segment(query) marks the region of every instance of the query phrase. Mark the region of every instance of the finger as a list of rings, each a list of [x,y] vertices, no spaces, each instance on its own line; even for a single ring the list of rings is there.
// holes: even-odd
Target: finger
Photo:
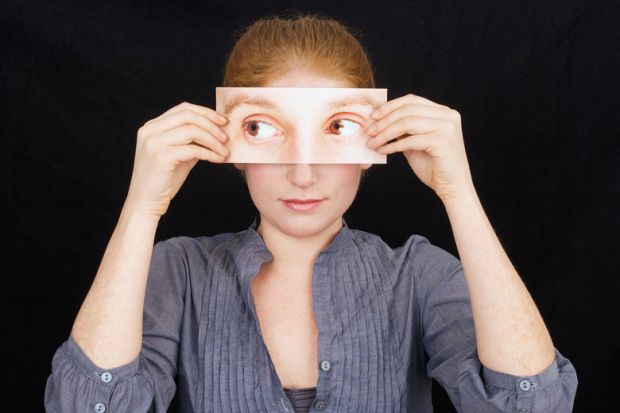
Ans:
[[[224,131],[220,127],[213,123],[208,119],[201,115],[188,109],[184,109],[159,118],[157,120],[148,122],[141,128],[143,133],[147,135],[152,135],[176,128],[188,124],[194,124],[209,132],[224,143],[228,138]]]
[[[189,145],[169,147],[168,152],[173,159],[180,161],[186,161],[196,159],[207,160],[216,163],[220,163],[227,157],[211,151],[213,150],[193,144],[189,144]]]
[[[439,120],[435,118],[430,118],[414,116],[406,116],[408,117],[403,117],[388,126],[380,133],[368,141],[368,147],[373,148],[373,149],[379,147],[386,142],[397,137],[404,135],[424,134],[433,132],[440,128],[445,122],[445,120]]]
[[[388,125],[395,122],[400,118],[408,116],[416,116],[440,119],[448,118],[450,109],[442,107],[432,106],[416,103],[407,103],[402,106],[385,115],[368,126],[367,132],[371,135],[376,135],[382,131]]]
[[[429,152],[436,141],[431,134],[425,134],[421,135],[416,135],[408,136],[402,139],[400,139],[377,148],[376,151],[382,154],[389,154],[397,152],[401,152],[407,150],[417,150]]]
[[[446,107],[423,97],[415,95],[411,93],[381,104],[370,114],[371,118],[375,119],[379,119],[396,109],[402,106],[407,103],[416,103],[439,107]]]
[[[203,106],[194,104],[187,102],[183,102],[166,111],[158,117],[153,119],[147,123],[164,117],[177,112],[185,110],[190,110],[213,121],[214,122],[222,125],[226,124],[228,120],[226,116],[210,108]]]
[[[183,102],[178,105],[170,109],[162,114],[162,116],[179,111],[185,109],[193,110],[193,111],[206,117],[217,123],[222,124],[227,124],[228,119],[225,115],[205,106],[194,104],[187,102]]]
[[[228,155],[228,149],[211,134],[195,125],[183,125],[174,129],[166,131],[156,136],[164,143],[170,146],[183,146],[195,142],[201,145],[217,152],[225,156]]]

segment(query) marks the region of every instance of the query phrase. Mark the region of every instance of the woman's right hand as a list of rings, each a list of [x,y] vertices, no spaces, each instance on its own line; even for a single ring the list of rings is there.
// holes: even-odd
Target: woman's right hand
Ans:
[[[185,181],[190,171],[199,160],[207,160],[216,163],[222,163],[229,153],[222,143],[229,139],[218,125],[224,125],[228,120],[217,112],[207,107],[197,105],[186,102],[182,102],[156,118],[148,121],[138,130],[133,172],[125,205],[142,214],[158,219],[166,212],[172,199]]]

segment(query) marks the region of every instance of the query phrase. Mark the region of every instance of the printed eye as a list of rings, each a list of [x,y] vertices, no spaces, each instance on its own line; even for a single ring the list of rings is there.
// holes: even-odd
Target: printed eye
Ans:
[[[330,123],[329,129],[329,133],[336,135],[343,136],[350,136],[356,133],[361,126],[360,123],[349,119],[339,118]]]
[[[270,137],[277,135],[278,129],[271,124],[265,121],[259,120],[251,120],[246,122],[242,125],[244,132],[246,131],[252,138],[256,140],[263,140]],[[249,129],[245,127],[249,125]]]

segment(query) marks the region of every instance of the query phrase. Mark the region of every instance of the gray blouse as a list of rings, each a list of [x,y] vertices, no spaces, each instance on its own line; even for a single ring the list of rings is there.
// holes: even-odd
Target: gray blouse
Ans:
[[[318,331],[318,380],[311,412],[431,412],[431,377],[442,385],[458,412],[521,412],[544,413],[571,412],[578,382],[574,366],[555,349],[555,362],[535,376],[516,376],[492,370],[479,363],[469,293],[460,260],[420,235],[411,235],[402,246],[392,249],[377,235],[349,227],[343,218],[343,227],[316,259],[312,281],[312,297]],[[148,276],[144,308],[142,350],[130,363],[107,370],[94,365],[71,336],[57,348],[51,363],[52,371],[46,382],[44,401],[47,412],[165,412],[176,393],[182,412],[294,412],[293,406],[285,393],[261,335],[249,284],[263,263],[273,258],[256,229],[258,216],[247,230],[197,237],[178,236],[155,243]]]

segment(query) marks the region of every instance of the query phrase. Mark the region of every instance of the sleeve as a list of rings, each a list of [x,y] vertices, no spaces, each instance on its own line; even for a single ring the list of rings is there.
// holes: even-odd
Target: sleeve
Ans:
[[[446,391],[457,411],[467,413],[473,412],[562,413],[572,411],[577,385],[576,371],[570,362],[555,349],[555,361],[535,376],[516,376],[492,370],[481,364],[477,352],[473,318],[468,288],[460,260],[446,251],[431,244],[425,237],[417,236],[415,243],[414,266],[417,287],[416,292],[420,308],[422,324],[422,339],[427,358],[426,374],[439,382]]]
[[[143,318],[143,337],[141,351],[135,359],[124,365],[109,369],[104,369],[94,364],[82,350],[71,335],[56,351],[52,360],[52,372],[46,382],[44,401],[46,412],[93,412],[97,413],[112,412],[166,412],[176,390],[175,381],[179,340],[187,272],[183,257],[170,239],[154,244],[147,282]]]

